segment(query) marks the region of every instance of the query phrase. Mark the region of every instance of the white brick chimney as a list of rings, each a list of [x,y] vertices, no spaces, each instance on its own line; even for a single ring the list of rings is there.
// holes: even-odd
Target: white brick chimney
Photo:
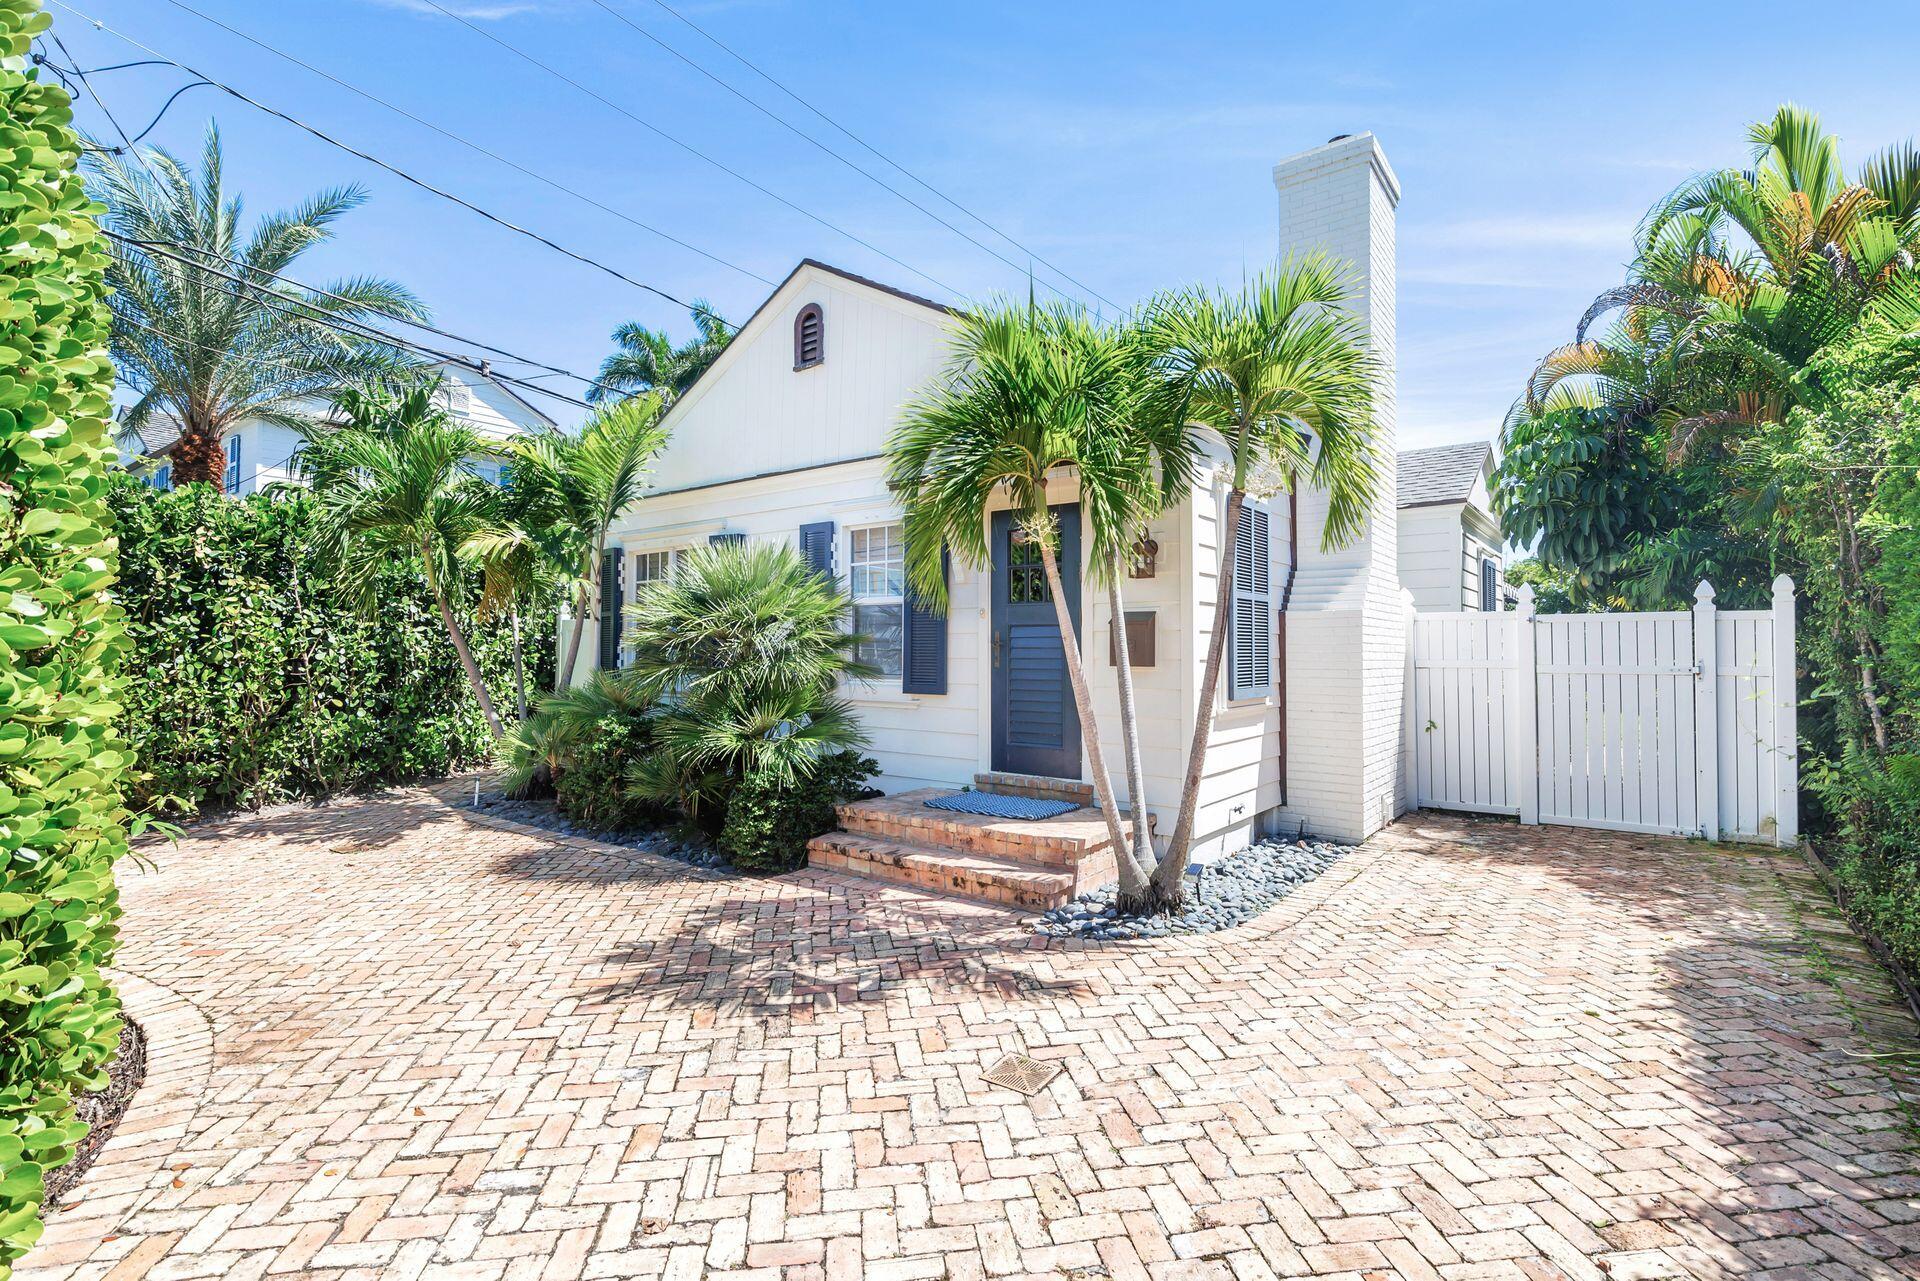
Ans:
[[[1402,812],[1401,762],[1407,619],[1396,561],[1395,368],[1396,308],[1395,217],[1401,189],[1372,133],[1343,136],[1281,161],[1272,172],[1278,196],[1280,255],[1326,252],[1351,264],[1361,288],[1356,303],[1384,372],[1376,392],[1374,439],[1379,452],[1381,479],[1365,533],[1345,547],[1322,550],[1326,497],[1301,478],[1298,566],[1287,611],[1287,800],[1280,823],[1343,839],[1363,839]]]

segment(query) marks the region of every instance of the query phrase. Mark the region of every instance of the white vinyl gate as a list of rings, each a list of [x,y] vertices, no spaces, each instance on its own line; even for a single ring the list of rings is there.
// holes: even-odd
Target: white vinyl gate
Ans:
[[[1774,582],[1771,610],[1718,611],[1711,586],[1701,583],[1693,611],[1536,616],[1531,587],[1524,587],[1516,612],[1416,614],[1409,648],[1408,755],[1412,793],[1419,806],[1514,815],[1524,821],[1792,845],[1797,838],[1797,755],[1792,582],[1784,574]]]

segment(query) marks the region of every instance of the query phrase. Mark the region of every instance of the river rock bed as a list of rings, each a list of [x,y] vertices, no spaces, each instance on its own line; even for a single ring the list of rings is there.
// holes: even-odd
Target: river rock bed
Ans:
[[[1180,913],[1149,916],[1123,916],[1116,907],[1117,885],[1108,885],[1035,918],[1038,932],[1055,937],[1097,939],[1138,939],[1213,932],[1250,922],[1287,895],[1320,876],[1353,848],[1319,839],[1265,841],[1208,865],[1198,883],[1189,875],[1186,907]]]
[[[588,830],[575,824],[550,801],[509,798],[501,793],[482,790],[476,806],[471,796],[460,797],[458,807],[501,819],[540,828],[558,835],[581,838],[644,852],[699,868],[725,871],[730,869],[722,852],[710,844],[682,838],[662,829],[633,829],[613,831]]]

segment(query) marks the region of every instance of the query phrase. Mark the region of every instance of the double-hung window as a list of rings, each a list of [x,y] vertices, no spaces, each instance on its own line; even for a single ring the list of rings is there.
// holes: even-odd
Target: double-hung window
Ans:
[[[849,585],[854,605],[853,631],[865,638],[856,652],[859,659],[878,669],[880,676],[898,679],[901,674],[904,609],[904,533],[901,524],[888,524],[850,530]]]

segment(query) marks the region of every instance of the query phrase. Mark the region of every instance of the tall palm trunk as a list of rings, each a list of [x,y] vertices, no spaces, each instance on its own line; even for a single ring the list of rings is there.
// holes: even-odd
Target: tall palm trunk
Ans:
[[[511,613],[512,633],[512,657],[514,672],[517,719],[525,721],[528,715],[528,700],[520,613],[516,604]]]
[[[1116,550],[1110,566],[1109,605],[1113,623],[1113,643],[1128,791],[1129,807],[1133,822],[1132,849],[1135,863],[1144,871],[1150,871],[1155,864],[1147,807],[1143,760],[1139,737],[1135,690],[1131,669],[1130,641],[1126,629],[1124,604],[1121,585],[1121,558]],[[1126,904],[1130,911],[1136,905]]]
[[[422,549],[427,580],[450,640],[465,671],[484,718],[496,739],[504,737],[504,728],[495,710],[478,666],[473,657],[463,632],[452,610],[443,586],[434,571],[432,546],[427,542]]]
[[[1098,727],[1093,714],[1090,691],[1081,659],[1078,640],[1051,540],[1038,539],[1043,567],[1051,592],[1089,768],[1114,855],[1123,898],[1139,898],[1147,891],[1147,875],[1135,860],[1127,842],[1100,745]]]
[[[555,692],[564,692],[572,683],[580,647],[589,616],[597,613],[599,604],[601,548],[596,542],[586,578],[576,602],[576,610],[564,664],[555,676]]]
[[[1213,712],[1231,619],[1232,574],[1239,520],[1246,493],[1236,484],[1228,493],[1212,628],[1196,707],[1194,732],[1190,745],[1179,813],[1165,856],[1153,873],[1154,898],[1167,905],[1178,905],[1184,897],[1184,876],[1189,858],[1201,779],[1213,725]]]

